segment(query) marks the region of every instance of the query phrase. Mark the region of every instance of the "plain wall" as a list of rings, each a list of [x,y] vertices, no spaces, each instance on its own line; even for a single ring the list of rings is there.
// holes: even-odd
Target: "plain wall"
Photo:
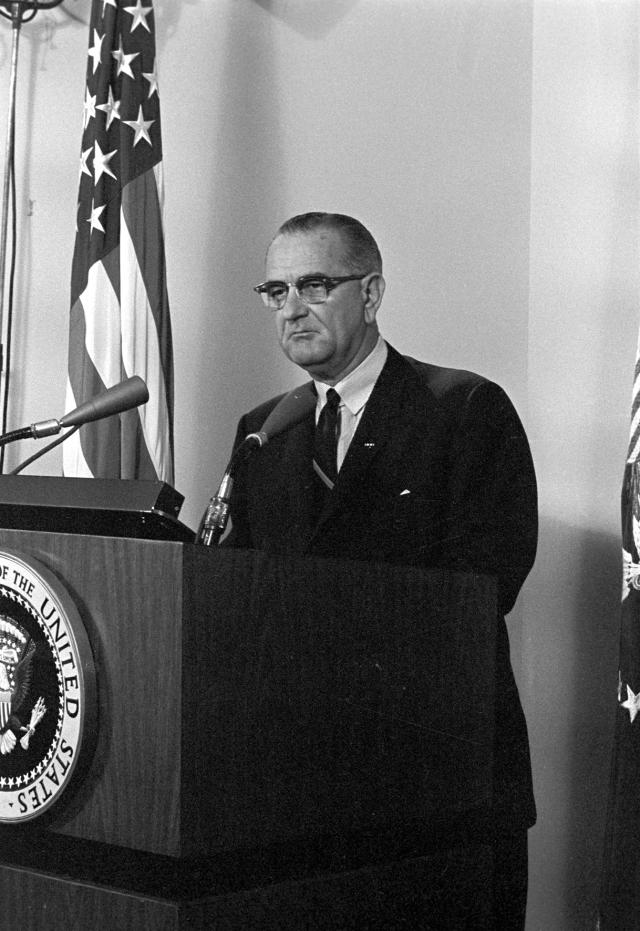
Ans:
[[[617,684],[618,628],[621,585],[620,494],[627,444],[630,402],[638,327],[638,4],[593,2],[545,2],[535,3],[532,126],[528,425],[540,482],[541,535],[537,562],[523,597],[522,686],[530,728],[539,821],[531,836],[532,880],[529,929],[595,929],[595,905],[598,895]]]
[[[638,321],[637,8],[630,0],[156,0],[166,195],[165,226],[176,374],[176,485],[186,498],[182,518],[194,527],[224,470],[238,417],[250,406],[302,380],[277,347],[270,317],[250,289],[262,276],[265,247],[278,224],[292,213],[318,208],[353,213],[370,226],[382,247],[388,286],[380,319],[384,334],[401,351],[435,362],[478,370],[502,384],[514,400],[529,433],[539,476],[542,532],[538,563],[509,622],[514,663],[530,725],[540,819],[531,836],[531,883],[528,931],[587,928],[597,900],[616,680],[619,584],[618,508]],[[22,30],[18,91],[18,265],[10,399],[10,428],[64,413],[68,314],[88,30],[88,0],[67,0],[65,8],[42,13]],[[5,126],[9,75],[10,27],[0,20],[0,126]],[[30,471],[60,472],[57,451]],[[23,444],[7,454],[8,467],[33,451]]]

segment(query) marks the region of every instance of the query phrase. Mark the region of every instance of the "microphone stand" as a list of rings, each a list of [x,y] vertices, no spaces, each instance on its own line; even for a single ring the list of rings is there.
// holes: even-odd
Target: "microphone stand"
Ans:
[[[52,442],[43,447],[27,458],[22,461],[7,474],[11,475],[17,475],[21,472],[28,466],[65,441],[80,429],[79,424],[68,429],[66,433],[58,437]]]
[[[200,523],[194,542],[199,545],[210,546],[216,546],[225,531],[229,516],[229,508],[234,479],[234,473],[238,465],[249,457],[253,450],[262,446],[268,441],[265,433],[258,432],[249,434],[236,449],[227,467],[215,496],[211,498]]]
[[[12,22],[12,43],[9,88],[9,102],[7,120],[7,126],[0,220],[0,380],[5,371],[4,322],[5,300],[5,285],[9,207],[10,194],[15,183],[14,172],[15,130],[16,117],[15,113],[17,73],[20,31],[23,23],[31,21],[39,10],[53,8],[61,4],[64,0],[0,0],[0,15]],[[8,386],[8,370],[5,382],[2,422],[3,430],[6,421]],[[0,472],[4,462],[4,449],[0,462]],[[7,344],[7,359],[11,348]],[[15,232],[13,247],[15,259]],[[11,326],[9,316],[8,331]],[[7,343],[10,341],[7,332]]]
[[[246,460],[255,449],[262,447],[273,437],[304,419],[316,406],[316,394],[310,383],[291,390],[280,399],[265,420],[260,431],[248,434],[235,450],[215,496],[211,498],[200,523],[195,540],[196,544],[207,546],[217,545],[228,523],[230,500],[234,478],[234,473],[238,465]]]

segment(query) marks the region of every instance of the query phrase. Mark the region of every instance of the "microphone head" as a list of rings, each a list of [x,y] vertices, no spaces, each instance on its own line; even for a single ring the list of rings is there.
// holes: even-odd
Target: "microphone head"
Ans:
[[[265,442],[302,420],[315,409],[317,401],[311,382],[290,391],[281,399],[268,416],[259,433],[265,436]]]
[[[143,379],[138,376],[132,376],[93,398],[81,404],[74,410],[63,416],[60,421],[61,426],[65,428],[70,426],[79,425],[114,415],[138,406],[148,401],[149,397],[148,389]]]

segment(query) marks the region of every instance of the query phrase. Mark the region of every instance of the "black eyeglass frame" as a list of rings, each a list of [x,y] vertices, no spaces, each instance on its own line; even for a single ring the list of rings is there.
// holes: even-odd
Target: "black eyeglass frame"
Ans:
[[[265,305],[272,310],[280,310],[285,306],[292,286],[296,291],[297,296],[306,304],[320,304],[325,302],[331,292],[339,285],[348,281],[363,280],[369,273],[344,276],[305,275],[300,277],[294,282],[279,280],[270,280],[254,286],[253,290],[261,296]],[[300,288],[310,281],[322,282],[328,296],[318,301],[310,301],[300,295]],[[287,290],[283,302],[279,305],[268,303],[268,288],[277,285],[283,285]]]

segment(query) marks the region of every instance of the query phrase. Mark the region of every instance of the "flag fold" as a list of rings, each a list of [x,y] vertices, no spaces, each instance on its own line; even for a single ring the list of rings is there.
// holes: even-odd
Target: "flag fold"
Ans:
[[[87,425],[67,441],[64,450],[64,475],[132,479],[159,479],[173,484],[173,380],[172,339],[166,280],[162,210],[162,146],[152,0],[92,0],[82,139],[76,237],[72,268],[67,405],[68,410],[130,376],[139,375],[147,384],[151,400],[136,410]]]

